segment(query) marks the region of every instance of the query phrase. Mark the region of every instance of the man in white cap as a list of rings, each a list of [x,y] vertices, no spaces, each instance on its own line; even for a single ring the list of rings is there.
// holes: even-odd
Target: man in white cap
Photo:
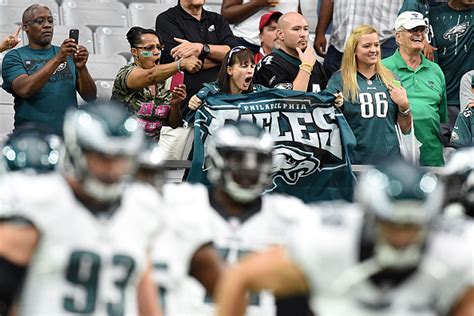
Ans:
[[[395,22],[396,40],[399,47],[393,55],[383,60],[384,65],[394,73],[399,76],[402,84],[406,90],[411,107],[414,122],[415,136],[422,144],[420,151],[420,164],[428,166],[444,166],[443,147],[440,134],[440,123],[448,122],[447,112],[446,87],[444,75],[439,66],[425,57],[422,52],[424,47],[423,43],[428,29],[422,14],[414,11],[405,11],[398,16]]]

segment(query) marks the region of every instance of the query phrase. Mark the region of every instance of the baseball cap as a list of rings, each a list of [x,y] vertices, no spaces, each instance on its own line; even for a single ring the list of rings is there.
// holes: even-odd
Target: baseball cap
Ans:
[[[272,17],[275,16],[278,21],[279,16],[280,18],[283,14],[281,12],[277,11],[269,11],[269,12],[261,16],[259,24],[259,31],[262,32],[263,28],[268,25],[269,22]]]
[[[398,15],[398,16],[395,22],[395,30],[399,31],[400,29],[410,30],[417,27],[422,26],[428,27],[427,26],[422,14],[418,12],[414,11],[406,11]]]

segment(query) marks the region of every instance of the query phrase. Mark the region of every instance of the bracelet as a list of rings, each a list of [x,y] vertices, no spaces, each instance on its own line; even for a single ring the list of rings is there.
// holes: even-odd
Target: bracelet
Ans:
[[[399,115],[403,117],[405,117],[409,116],[410,112],[411,114],[411,109],[410,107],[408,108],[404,111],[399,111],[398,114]]]
[[[312,72],[313,68],[313,65],[312,65],[308,63],[302,63],[301,62],[300,67],[302,66],[306,66],[309,67]]]
[[[311,76],[312,72],[311,70],[304,66],[301,66],[300,64],[300,70],[302,70],[307,73],[307,74]]]
[[[177,60],[177,71],[180,71],[181,69],[180,64],[181,60]]]

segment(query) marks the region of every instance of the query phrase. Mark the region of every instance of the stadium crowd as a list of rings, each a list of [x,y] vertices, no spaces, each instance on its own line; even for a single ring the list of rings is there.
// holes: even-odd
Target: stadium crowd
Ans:
[[[0,315],[258,315],[269,316],[304,315],[474,315],[474,102],[474,0],[239,0],[207,1],[219,8],[220,13],[208,9],[206,0],[150,1],[139,4],[123,0],[48,0],[48,5],[23,0],[19,25],[2,25],[0,50],[2,96],[8,93],[14,113],[13,127],[2,126],[0,161]],[[111,13],[116,8],[146,7],[153,16],[154,26],[119,21],[125,16],[113,16],[113,25],[94,25],[64,22],[86,3]],[[97,57],[100,31],[107,35],[122,31],[112,54]],[[126,57],[129,62],[113,66],[110,88],[104,95],[99,83],[105,69],[95,68],[96,59],[104,66]],[[167,174],[178,162],[192,165],[176,183],[170,183]],[[82,38],[83,29],[94,31],[94,45]],[[7,8],[18,4],[0,4],[1,16],[6,18]]]

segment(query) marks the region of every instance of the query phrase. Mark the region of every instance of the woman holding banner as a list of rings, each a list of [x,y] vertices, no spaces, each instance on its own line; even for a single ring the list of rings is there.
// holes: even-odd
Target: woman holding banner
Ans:
[[[208,94],[222,93],[233,94],[249,93],[267,89],[266,87],[259,85],[253,85],[252,81],[255,68],[255,63],[253,58],[253,54],[247,47],[241,46],[236,46],[229,51],[224,58],[218,74],[217,81],[204,84],[202,89],[190,99],[188,106],[191,110],[196,110],[201,106],[203,101]]]
[[[400,147],[396,129],[398,125],[403,134],[409,134],[412,124],[412,118],[406,92],[390,71],[381,63],[379,35],[374,27],[367,25],[361,25],[353,30],[346,44],[342,61],[341,70],[335,73],[329,81],[327,90],[333,93],[343,91],[344,101],[341,110],[350,126],[357,140],[357,144],[351,156],[351,163],[356,164],[378,164],[389,157],[401,156]]]

